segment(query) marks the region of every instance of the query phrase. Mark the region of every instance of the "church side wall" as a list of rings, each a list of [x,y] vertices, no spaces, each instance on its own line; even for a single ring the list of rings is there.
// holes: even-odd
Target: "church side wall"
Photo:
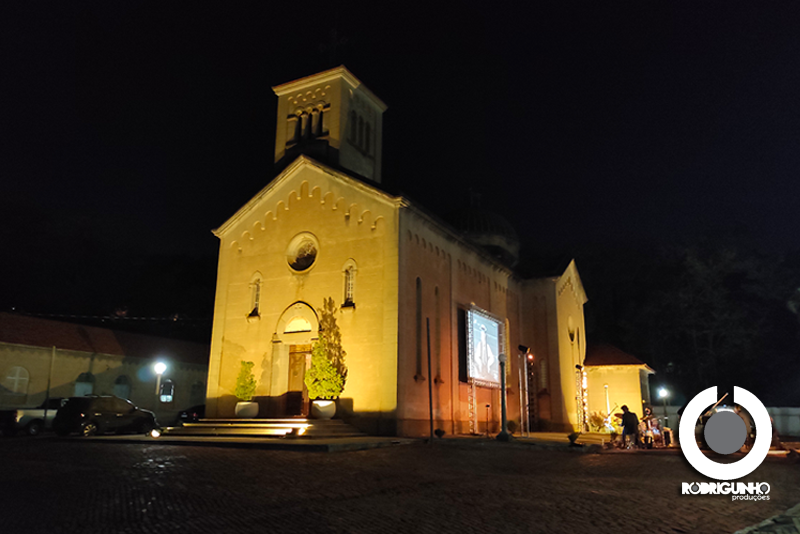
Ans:
[[[516,347],[519,343],[519,289],[512,285],[509,289],[509,274],[408,208],[400,216],[400,292],[398,382],[398,432],[402,435],[414,436],[427,435],[429,431],[429,405],[428,382],[432,378],[434,425],[449,434],[466,434],[472,432],[486,432],[488,403],[488,425],[491,432],[499,432],[500,410],[500,389],[475,387],[474,410],[470,410],[470,385],[460,380],[461,372],[459,358],[458,323],[459,309],[466,309],[473,304],[507,320],[507,334],[504,351],[510,355],[508,373],[508,419],[519,420],[518,360]],[[426,319],[430,320],[432,377],[428,376]],[[421,298],[418,316],[418,294]],[[474,425],[469,424],[472,412]]]
[[[525,282],[523,293],[523,307],[525,332],[530,332],[532,340],[526,345],[530,346],[535,357],[534,364],[534,383],[528,385],[534,395],[534,405],[532,409],[538,430],[562,430],[562,419],[555,419],[564,411],[561,390],[561,370],[559,360],[558,329],[556,306],[555,279],[538,279]]]
[[[340,413],[350,422],[369,433],[392,433],[396,405],[397,281],[396,206],[365,188],[359,188],[334,177],[316,166],[303,165],[256,203],[252,209],[224,231],[222,242],[210,370],[208,407],[215,407],[209,417],[231,417],[237,400],[233,395],[241,361],[253,361],[259,382],[256,396],[260,406],[259,417],[282,415],[290,385],[290,355],[310,349],[319,327],[312,309],[318,314],[325,298],[333,298],[337,306],[335,316],[341,332],[348,373],[345,389],[339,401]],[[318,253],[312,267],[299,273],[290,268],[286,252],[294,237],[307,231],[318,241]],[[355,267],[354,306],[344,306],[346,267]],[[260,281],[260,301],[257,315],[252,315],[254,283]],[[309,324],[298,330],[296,324]]]
[[[560,430],[568,431],[579,430],[578,412],[579,408],[578,391],[578,376],[580,372],[576,369],[576,365],[582,365],[585,357],[586,341],[583,307],[583,302],[578,290],[578,282],[572,269],[568,269],[556,284],[556,323],[557,331],[553,333],[558,342],[559,365],[560,375],[561,401],[557,411],[554,402],[553,423],[560,426]]]

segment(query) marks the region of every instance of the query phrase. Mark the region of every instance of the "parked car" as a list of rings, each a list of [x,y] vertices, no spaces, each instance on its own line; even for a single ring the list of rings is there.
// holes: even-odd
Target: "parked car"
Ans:
[[[58,412],[52,426],[58,435],[63,436],[73,433],[78,433],[84,436],[88,436],[104,433],[141,433],[146,434],[158,427],[154,412],[139,409],[129,401],[113,396],[88,396],[84,397],[71,397]]]
[[[189,408],[180,412],[179,413],[176,420],[176,426],[181,426],[186,423],[193,423],[198,421],[205,416],[205,405],[198,405]]]
[[[51,429],[57,412],[67,400],[60,398],[48,398],[39,407],[33,408],[21,408],[9,410],[3,410],[0,414],[0,421],[2,421],[2,433],[7,436],[14,435],[18,430],[23,430],[28,434],[33,436],[39,434],[45,429]]]

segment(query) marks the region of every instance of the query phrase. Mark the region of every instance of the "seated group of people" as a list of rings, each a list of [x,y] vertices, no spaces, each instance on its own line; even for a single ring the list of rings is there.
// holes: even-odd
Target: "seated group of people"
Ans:
[[[617,413],[617,418],[621,418],[622,438],[618,445],[622,448],[644,448],[663,447],[667,445],[665,440],[664,431],[658,419],[654,416],[650,407],[645,407],[643,418],[639,420],[636,414],[630,411],[627,406],[623,405],[621,415]],[[739,405],[734,405],[734,412],[742,418],[745,423],[746,431],[746,439],[739,452],[747,453],[753,446],[755,439],[755,429],[750,414]],[[782,449],[783,447],[772,417],[769,418],[772,426],[771,449]],[[701,429],[709,417],[703,416],[699,424]],[[701,447],[706,448],[701,430],[700,437]]]
[[[622,406],[621,424],[623,431],[620,446],[623,448],[645,448],[662,447],[666,446],[665,442],[663,429],[659,421],[652,412],[651,407],[645,407],[644,411],[644,415],[640,421],[638,417],[635,413],[630,411],[627,405]]]

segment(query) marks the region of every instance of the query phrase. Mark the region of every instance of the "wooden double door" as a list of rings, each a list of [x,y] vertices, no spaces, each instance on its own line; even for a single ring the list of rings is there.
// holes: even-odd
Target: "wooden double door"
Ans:
[[[308,416],[309,412],[309,403],[308,392],[304,382],[306,370],[310,367],[311,359],[311,344],[307,345],[291,345],[289,353],[289,370],[288,383],[285,408],[285,416]]]

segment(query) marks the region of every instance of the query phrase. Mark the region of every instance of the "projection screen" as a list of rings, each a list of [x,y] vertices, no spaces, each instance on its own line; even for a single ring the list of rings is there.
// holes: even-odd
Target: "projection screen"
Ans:
[[[504,326],[501,320],[492,316],[483,310],[473,307],[467,311],[467,336],[468,344],[467,357],[469,378],[477,384],[490,387],[500,387],[500,379],[499,356],[503,346]]]

